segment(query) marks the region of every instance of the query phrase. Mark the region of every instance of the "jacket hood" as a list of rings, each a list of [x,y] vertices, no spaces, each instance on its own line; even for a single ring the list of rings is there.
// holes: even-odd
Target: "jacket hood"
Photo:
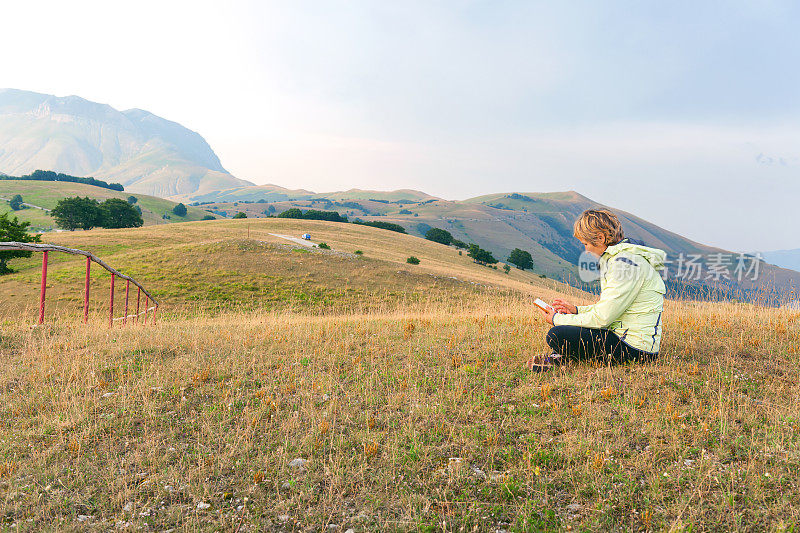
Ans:
[[[602,255],[612,257],[622,252],[634,254],[642,257],[656,270],[661,270],[665,267],[666,252],[660,249],[649,247],[626,239],[615,245],[609,246]]]

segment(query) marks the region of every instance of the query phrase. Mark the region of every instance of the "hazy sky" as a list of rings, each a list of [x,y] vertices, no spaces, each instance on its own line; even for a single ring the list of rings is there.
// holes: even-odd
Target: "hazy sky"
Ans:
[[[800,3],[788,1],[468,1],[224,1],[29,1],[3,4],[0,30],[4,44],[0,86],[64,95],[74,94],[122,109],[140,107],[196,130],[208,140],[230,173],[250,181],[318,191],[354,188],[415,188],[453,200],[491,192],[576,190],[593,199],[626,210],[696,240],[734,250],[800,248],[800,36]]]

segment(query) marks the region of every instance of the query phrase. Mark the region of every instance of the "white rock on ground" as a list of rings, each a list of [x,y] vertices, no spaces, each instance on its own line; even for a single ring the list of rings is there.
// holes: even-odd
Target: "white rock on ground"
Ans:
[[[289,467],[294,468],[301,468],[305,466],[307,462],[308,461],[302,458],[296,458],[289,462]]]

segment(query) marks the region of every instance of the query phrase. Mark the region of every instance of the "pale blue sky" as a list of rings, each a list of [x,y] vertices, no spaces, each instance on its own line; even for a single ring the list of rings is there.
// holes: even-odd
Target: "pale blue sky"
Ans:
[[[800,190],[800,11],[794,2],[611,1],[595,2],[474,1],[452,2],[304,1],[144,2],[32,2],[4,9],[2,31],[7,42],[15,42],[14,54],[4,54],[0,85],[61,95],[75,94],[122,109],[139,106],[201,132],[233,174],[251,181],[321,191],[356,187],[386,189],[411,187],[454,200],[488,192],[575,190],[604,203],[627,210],[696,240],[736,250],[800,247],[796,213]]]

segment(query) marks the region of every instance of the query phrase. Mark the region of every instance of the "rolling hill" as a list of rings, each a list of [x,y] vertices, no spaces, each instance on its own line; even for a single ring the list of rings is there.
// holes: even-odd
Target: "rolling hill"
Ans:
[[[507,291],[530,295],[555,295],[554,288],[585,299],[586,294],[528,271],[512,270],[508,275],[499,269],[478,265],[456,249],[412,236],[360,225],[270,218],[255,220],[217,220],[119,230],[97,230],[43,234],[43,241],[92,251],[115,267],[144,283],[163,304],[163,311],[170,314],[201,310],[211,312],[234,308],[367,310],[382,309],[410,302],[439,301],[451,294],[464,305],[480,306],[485,294]],[[14,260],[12,266],[18,273],[1,277],[0,298],[7,304],[0,316],[20,314],[36,293],[41,258]],[[53,254],[49,271],[59,281],[48,292],[52,305],[67,313],[83,300],[77,288],[83,276],[82,263],[71,256]],[[310,231],[314,242],[326,242],[333,250],[308,249],[280,236],[299,235]],[[107,293],[101,292],[93,295],[98,306],[107,303]],[[412,255],[421,259],[420,265],[409,265],[405,260]],[[103,277],[98,268],[95,276]]]
[[[174,197],[251,184],[228,173],[206,141],[198,134],[176,123],[139,109],[119,111],[110,106],[89,101],[77,96],[60,97],[15,89],[0,89],[0,171],[9,175],[24,175],[39,168],[79,176],[89,176],[121,183],[130,191],[163,197]]]
[[[101,201],[111,198],[127,200],[129,196],[134,196],[138,199],[136,203],[142,210],[142,216],[145,225],[154,225],[178,222],[201,220],[204,216],[211,215],[208,211],[194,207],[187,207],[187,213],[183,218],[171,212],[177,202],[144,194],[116,191],[105,188],[78,183],[22,180],[0,180],[0,213],[8,212],[22,221],[31,221],[30,231],[50,231],[56,229],[55,223],[46,210],[54,209],[59,199],[77,196],[94,198]],[[7,200],[19,193],[24,202],[36,206],[16,211],[12,211]]]
[[[230,216],[242,210],[251,218],[274,215],[292,207],[336,211],[353,219],[378,220],[400,224],[412,235],[423,236],[431,226],[444,229],[463,242],[473,242],[493,252],[498,259],[505,260],[514,248],[526,250],[532,254],[536,271],[556,279],[577,281],[576,263],[583,247],[572,235],[572,224],[581,212],[588,208],[607,207],[573,191],[554,193],[505,193],[482,196],[461,201],[444,200],[415,191],[396,191],[392,192],[360,191],[295,195],[284,189],[287,198],[230,201],[213,203],[202,206]],[[740,255],[698,243],[649,222],[638,216],[612,208],[621,219],[627,236],[667,251],[671,272],[675,271],[694,256],[700,256],[697,280],[692,280],[691,287],[717,285],[730,292],[739,288],[751,291],[766,287],[787,293],[794,287],[800,287],[800,273],[763,262],[758,263],[756,281],[749,279],[756,270],[738,280],[734,274]],[[717,278],[708,267],[719,254],[733,279]],[[752,266],[751,258],[744,258],[746,266]],[[239,190],[241,199],[247,189]]]

